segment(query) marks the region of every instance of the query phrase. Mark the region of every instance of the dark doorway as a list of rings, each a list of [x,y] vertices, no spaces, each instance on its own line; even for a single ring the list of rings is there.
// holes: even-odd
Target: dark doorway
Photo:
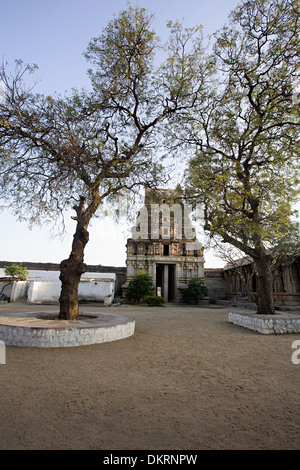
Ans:
[[[164,285],[164,265],[160,264],[157,264],[156,266],[156,294],[158,293],[158,289],[157,288],[160,288],[161,296],[164,297],[164,291],[163,293]]]
[[[175,271],[175,265],[170,265],[172,264],[168,265],[168,300],[169,302],[173,302],[174,301],[174,297]]]
[[[160,287],[161,296],[167,301],[172,303],[175,299],[175,266],[177,265],[171,264],[156,264],[156,295],[159,289]]]

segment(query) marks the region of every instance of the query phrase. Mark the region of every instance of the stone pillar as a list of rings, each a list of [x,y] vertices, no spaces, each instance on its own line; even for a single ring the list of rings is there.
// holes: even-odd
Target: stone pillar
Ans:
[[[199,262],[198,261],[197,272],[197,277],[202,278],[204,278],[204,271],[203,264]]]
[[[150,263],[149,261],[148,271],[149,275],[152,277],[153,283],[154,293],[156,296],[156,263],[152,261]]]
[[[180,263],[176,263],[174,271],[174,301],[177,302],[178,302],[179,298],[179,292],[178,287],[180,275]]]
[[[169,271],[168,268],[168,264],[165,264],[164,267],[164,295],[163,295],[167,303],[168,299],[168,275]]]

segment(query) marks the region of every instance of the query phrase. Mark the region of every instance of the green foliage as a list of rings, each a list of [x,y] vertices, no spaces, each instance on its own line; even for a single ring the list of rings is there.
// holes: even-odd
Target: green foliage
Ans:
[[[188,302],[192,301],[196,303],[197,304],[199,300],[203,300],[208,294],[208,289],[203,280],[200,278],[194,277],[196,278],[191,278],[188,283],[187,288],[182,291],[182,296],[184,301]]]
[[[217,33],[214,54],[217,69],[223,72],[210,87],[209,83],[206,103],[200,107],[194,119],[184,126],[180,123],[189,140],[193,140],[197,147],[186,174],[186,188],[189,195],[205,205],[205,226],[211,238],[219,238],[251,257],[260,272],[257,299],[259,313],[275,313],[270,282],[270,259],[274,265],[274,256],[285,244],[285,252],[294,251],[286,246],[286,235],[297,231],[293,207],[299,198],[300,107],[293,99],[293,84],[299,76],[300,30],[299,24],[300,18],[296,11],[296,2],[292,0],[254,0],[244,2],[236,7],[230,17],[230,22]]]
[[[141,299],[141,303],[146,304],[149,306],[157,306],[159,307],[164,305],[165,301],[164,297],[152,295],[147,295],[149,296],[146,296]]]
[[[294,2],[290,0],[274,2],[270,0],[245,1],[231,14],[231,22],[218,32],[214,50],[218,68],[224,72],[218,85],[211,91],[206,108],[201,109],[193,127],[189,129],[188,134],[199,135],[196,139],[198,146],[195,156],[191,159],[186,178],[186,188],[191,195],[199,194],[199,200],[205,204],[206,225],[212,236],[216,235],[253,258],[261,255],[262,250],[279,246],[289,232],[295,229],[293,221],[293,206],[299,195],[299,152],[300,148],[299,129],[299,107],[292,102],[293,82],[299,75],[299,16],[295,15]]]
[[[26,279],[28,275],[28,271],[26,267],[20,265],[14,264],[13,264],[9,266],[5,266],[5,273],[6,275],[11,277],[14,280],[24,280]]]
[[[165,56],[161,55],[162,46],[159,38],[153,29],[153,16],[144,8],[129,6],[114,17],[100,33],[90,41],[84,54],[90,66],[89,73],[92,86],[90,92],[74,89],[65,97],[34,94],[25,81],[27,75],[35,69],[19,60],[13,77],[8,73],[6,65],[0,66],[0,80],[5,84],[7,97],[6,103],[0,105],[0,170],[2,177],[0,188],[0,195],[19,218],[40,224],[44,220],[55,222],[69,210],[71,201],[76,200],[74,220],[82,216],[82,224],[86,225],[104,200],[108,201],[109,196],[119,194],[126,188],[132,193],[139,184],[161,184],[163,180],[163,169],[157,146],[162,143],[159,133],[161,126],[175,114],[191,108],[201,88],[201,77],[202,39],[199,28],[183,29],[180,24],[169,25],[170,35]],[[161,63],[154,58],[157,53],[161,56]]]
[[[104,85],[104,91],[108,96],[119,96],[121,90],[124,91],[123,99],[125,104],[128,99],[131,99],[130,93],[133,83],[135,84],[137,93],[144,92],[146,88],[151,84],[146,81],[151,75],[151,68],[155,51],[158,44],[159,40],[156,34],[151,28],[151,24],[153,20],[153,15],[149,14],[144,8],[133,7],[129,5],[127,10],[121,11],[117,17],[110,21],[100,36],[91,40],[85,53],[86,59],[94,65],[89,71],[93,83],[99,94],[104,93],[102,88]]]
[[[133,301],[139,303],[142,298],[146,296],[150,296],[153,295],[153,282],[151,276],[146,273],[142,271],[138,271],[140,272],[130,281],[126,292],[126,296],[127,300]]]
[[[196,99],[202,92],[202,39],[198,28],[184,29],[178,24],[170,26],[170,39],[163,55],[161,42],[152,27],[153,17],[145,9],[128,5],[127,9],[115,16],[101,32],[99,36],[91,40],[86,50],[85,56],[90,65],[91,90],[74,90],[66,96],[51,96],[34,94],[24,81],[31,67],[19,62],[13,75],[9,74],[6,66],[0,66],[0,79],[6,87],[6,101],[0,105],[0,171],[1,175],[0,196],[15,214],[34,223],[41,223],[44,219],[54,223],[61,217],[62,223],[72,200],[73,218],[77,223],[70,258],[76,259],[76,263],[68,263],[69,275],[83,259],[85,246],[88,241],[87,229],[91,220],[103,203],[108,201],[110,196],[121,195],[125,190],[131,193],[138,192],[138,185],[161,186],[168,178],[168,171],[162,172],[160,147],[164,144],[161,135],[162,126],[171,122],[174,115],[192,109]],[[72,303],[70,289],[64,289],[70,278],[67,274],[62,279],[62,288],[66,295],[59,298],[62,307],[64,297],[70,297],[65,303],[67,309]],[[146,288],[146,292],[131,294],[137,300],[150,293]]]

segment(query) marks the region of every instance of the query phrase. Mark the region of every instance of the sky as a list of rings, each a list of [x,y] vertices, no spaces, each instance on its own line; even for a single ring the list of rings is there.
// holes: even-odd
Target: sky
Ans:
[[[88,65],[83,54],[90,40],[100,35],[101,31],[114,16],[127,7],[127,0],[0,0],[0,51],[1,61],[13,66],[15,59],[20,59],[24,62],[39,65],[34,77],[37,83],[34,91],[47,94],[68,92],[73,88],[89,87],[87,72]],[[45,262],[58,263],[69,256],[75,224],[68,217],[65,237],[52,237],[48,226],[36,226],[30,229],[26,223],[18,221],[7,209],[0,213],[1,222],[0,239],[0,260],[20,262]],[[239,2],[235,0],[140,0],[131,4],[146,8],[155,15],[153,27],[162,40],[168,38],[166,25],[168,20],[181,21],[188,27],[202,24],[205,35],[212,34],[226,22],[228,15]],[[130,224],[116,225],[110,218],[94,219],[89,230],[90,238],[85,251],[85,262],[92,265],[117,266],[125,266],[126,254],[126,239],[130,237]],[[213,252],[208,251],[205,255],[205,268],[223,267],[224,261],[217,259]]]

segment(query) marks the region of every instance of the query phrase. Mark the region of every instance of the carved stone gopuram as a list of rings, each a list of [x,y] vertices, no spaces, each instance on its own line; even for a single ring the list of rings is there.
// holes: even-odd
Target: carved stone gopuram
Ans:
[[[201,243],[197,240],[187,208],[183,203],[181,190],[178,186],[175,190],[156,189],[158,190],[146,189],[145,204],[138,214],[136,224],[132,231],[132,238],[127,239],[126,281],[123,287],[123,296],[125,296],[126,289],[130,280],[141,270],[148,273],[153,278],[153,290],[156,295],[161,295],[168,302],[180,302],[182,289],[186,288],[189,280],[194,277],[204,278],[204,266],[203,249]]]

